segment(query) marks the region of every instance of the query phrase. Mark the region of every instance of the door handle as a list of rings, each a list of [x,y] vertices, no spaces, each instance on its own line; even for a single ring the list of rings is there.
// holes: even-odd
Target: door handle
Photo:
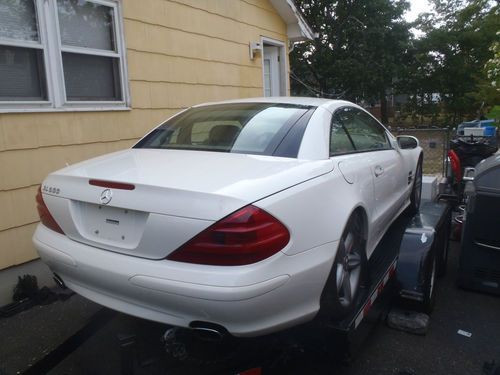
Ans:
[[[374,170],[374,173],[376,177],[378,177],[384,173],[384,169],[379,165],[377,165]]]

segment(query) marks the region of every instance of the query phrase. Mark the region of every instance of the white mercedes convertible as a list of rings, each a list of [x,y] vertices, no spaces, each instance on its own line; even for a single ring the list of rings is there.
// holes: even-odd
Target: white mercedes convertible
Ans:
[[[64,168],[49,175],[43,182],[36,198],[41,221],[32,239],[40,256],[62,283],[83,296],[100,304],[131,315],[176,326],[227,332],[235,336],[259,336],[313,319],[318,313],[339,320],[353,309],[361,287],[366,283],[367,261],[391,223],[405,210],[418,211],[422,181],[422,150],[414,137],[395,137],[370,114],[357,105],[345,101],[286,97],[280,98],[257,98],[199,105],[180,112],[154,129],[130,149],[99,157]]]

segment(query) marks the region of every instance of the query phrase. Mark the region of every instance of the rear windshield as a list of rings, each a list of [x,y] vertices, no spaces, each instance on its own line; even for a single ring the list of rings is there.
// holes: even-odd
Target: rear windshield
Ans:
[[[287,137],[301,138],[287,141],[299,146],[304,131],[291,131],[294,127],[299,126],[300,120],[308,111],[312,111],[312,107],[282,104],[258,103],[237,103],[235,104],[211,105],[202,107],[192,108],[165,122],[140,141],[134,148],[179,149],[269,155],[276,155],[277,150],[282,149],[280,146]],[[303,123],[302,128],[306,128]]]

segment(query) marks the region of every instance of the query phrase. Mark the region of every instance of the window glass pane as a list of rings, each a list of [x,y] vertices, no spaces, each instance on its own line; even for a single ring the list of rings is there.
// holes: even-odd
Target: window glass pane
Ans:
[[[266,98],[271,96],[271,81],[270,64],[270,60],[268,59],[264,59],[264,88]]]
[[[234,150],[243,150],[256,153],[264,152],[275,136],[289,119],[297,113],[297,108],[273,106],[265,109],[254,115],[246,124],[238,138],[236,140],[233,147]]]
[[[119,59],[107,57],[69,53],[63,53],[62,56],[67,100],[73,101],[118,101],[122,100],[122,96],[120,87],[119,68]]]
[[[9,47],[0,45],[0,101],[35,100],[46,100],[46,90],[43,60],[43,54],[42,50],[27,48]]]
[[[191,141],[192,145],[199,144],[215,143],[216,144],[220,143],[233,144],[234,139],[241,129],[241,126],[239,122],[231,121],[211,121],[207,122],[200,122],[194,123],[191,132]],[[177,142],[174,138],[171,140]]]
[[[383,128],[378,122],[362,111],[354,108],[347,108],[338,112],[338,115],[354,143],[356,150],[363,151],[370,150],[387,149],[389,148],[389,144]]]
[[[57,0],[61,40],[63,45],[83,47],[106,50],[115,50],[113,19],[113,8],[83,0]]]
[[[278,145],[288,132],[290,123],[304,113],[310,108],[300,106],[271,104],[267,103],[245,103],[238,104],[214,105],[190,109],[168,121],[156,129],[140,142],[136,147],[144,148],[181,149],[271,155],[274,151],[273,145]]]
[[[352,143],[343,127],[339,122],[334,120],[331,126],[330,149],[330,154],[339,154],[349,152],[351,152],[355,150]]]
[[[0,0],[0,37],[10,38],[20,40],[38,41],[37,23],[36,18],[35,8],[33,0]]]

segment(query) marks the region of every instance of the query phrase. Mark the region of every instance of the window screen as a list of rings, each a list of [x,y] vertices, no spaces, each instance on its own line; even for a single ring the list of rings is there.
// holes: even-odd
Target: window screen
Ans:
[[[122,35],[122,25],[120,18],[121,0],[0,0],[0,112],[17,111],[57,108],[81,108],[102,110],[106,108],[126,107],[128,99],[127,83]]]
[[[14,101],[33,100],[45,100],[46,97],[43,62],[43,51],[36,49],[0,46],[0,100],[10,100]]]
[[[63,50],[62,57],[67,101],[118,101],[122,100],[119,57],[111,57],[105,52],[99,52],[99,50],[108,51],[116,51],[116,46],[114,32],[114,11],[111,7],[84,0],[57,0],[60,35]],[[68,47],[73,48],[68,52]]]
[[[43,49],[40,43],[34,0],[0,0],[0,101],[33,101],[47,100]],[[2,45],[2,40],[8,40],[10,45]]]
[[[35,8],[34,4],[32,0],[17,1],[11,0],[0,0],[0,37],[18,40],[39,41]]]
[[[113,19],[113,10],[109,7],[90,2],[74,0],[58,0],[58,13],[61,36],[61,41],[63,45],[106,50],[115,50]]]
[[[121,99],[121,94],[119,82],[119,61],[115,58],[80,54],[70,53],[62,53],[63,60],[66,94],[68,100],[80,100],[85,101],[100,100],[111,101]]]

